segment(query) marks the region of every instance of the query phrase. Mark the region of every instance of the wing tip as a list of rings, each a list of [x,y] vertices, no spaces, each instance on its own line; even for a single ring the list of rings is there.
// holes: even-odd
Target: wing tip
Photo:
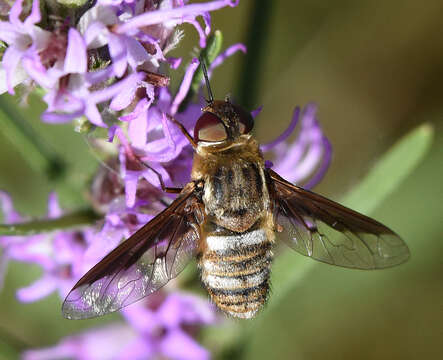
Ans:
[[[69,305],[65,301],[62,306],[61,312],[63,317],[68,320],[82,320],[95,318],[105,314],[99,314],[83,309],[81,309],[75,306]]]
[[[411,255],[409,248],[405,244],[403,252],[391,257],[383,258],[383,263],[381,264],[377,264],[376,269],[381,269],[394,267],[405,263],[410,259]]]
[[[95,312],[92,307],[86,306],[86,304],[80,300],[81,298],[74,299],[75,292],[71,291],[66,298],[63,303],[61,308],[61,312],[63,317],[68,320],[80,320],[93,318],[102,315]]]

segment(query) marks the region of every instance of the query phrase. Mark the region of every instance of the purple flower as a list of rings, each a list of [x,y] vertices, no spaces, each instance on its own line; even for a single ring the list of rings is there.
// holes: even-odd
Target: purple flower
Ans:
[[[305,188],[309,189],[316,185],[324,176],[330,164],[332,153],[332,149],[328,140],[324,134],[316,117],[317,106],[313,104],[308,104],[303,111],[301,119],[300,130],[295,140],[291,142],[285,142],[288,138],[295,130],[299,120],[300,110],[298,107],[294,110],[293,118],[288,127],[278,138],[271,142],[261,146],[261,150],[267,155],[268,152],[273,152],[275,165],[273,169],[289,181],[296,183],[302,183]]]
[[[162,291],[150,296],[146,301],[137,303],[122,311],[127,324],[116,324],[87,331],[81,334],[66,337],[53,347],[26,351],[23,355],[24,360],[45,360],[67,358],[88,360],[103,359],[140,359],[163,358],[182,360],[203,360],[211,358],[209,352],[194,340],[193,335],[202,326],[214,324],[216,320],[214,308],[204,299],[192,295],[180,293],[173,293],[167,296]]]
[[[224,7],[237,5],[227,0],[188,5],[178,0],[146,1],[142,0],[126,1],[100,1],[79,18],[76,27],[71,26],[72,21],[55,21],[49,16],[45,22],[40,23],[39,1],[35,0],[30,14],[23,13],[22,0],[17,0],[10,11],[9,22],[0,22],[0,37],[8,46],[3,58],[0,70],[0,79],[5,79],[6,89],[12,93],[14,86],[25,81],[31,81],[43,88],[47,93],[44,99],[48,105],[48,110],[42,115],[44,120],[50,122],[66,122],[84,115],[96,126],[107,127],[123,115],[127,115],[127,110],[134,102],[147,101],[143,105],[146,111],[155,99],[154,87],[148,75],[146,80],[144,74],[158,74],[161,61],[169,64],[176,69],[181,59],[166,59],[165,54],[177,46],[183,34],[175,30],[176,26],[184,22],[191,23],[197,30],[200,36],[200,46],[205,47],[206,38],[211,31],[209,12]],[[144,88],[145,96],[137,97],[136,92]],[[196,19],[201,16],[205,25],[204,30]],[[169,81],[154,83],[161,86]],[[103,120],[103,115],[107,115],[108,121]],[[173,113],[177,110],[172,108]]]
[[[0,22],[0,39],[9,45],[4,54],[2,60],[2,65],[6,80],[7,89],[12,95],[14,92],[12,88],[26,79],[24,72],[22,60],[36,57],[40,51],[47,47],[50,37],[50,32],[44,30],[36,25],[41,18],[38,0],[34,1],[30,15],[22,22],[20,18],[23,8],[23,0],[17,0],[10,10],[9,17],[9,22],[3,21]]]
[[[211,11],[217,10],[227,6],[235,6],[239,4],[230,0],[219,0],[210,2],[197,4],[184,5],[176,8],[164,8],[154,12],[144,13],[133,18],[122,24],[117,26],[117,33],[130,33],[144,27],[155,25],[161,23],[171,23],[175,25],[185,22],[191,23],[195,27],[199,34],[200,38],[200,47],[206,47],[206,37],[210,31],[210,23],[208,13]],[[205,22],[206,28],[204,32],[196,21],[197,16],[202,16]]]
[[[0,245],[3,249],[3,261],[10,260],[39,265],[43,270],[42,277],[29,286],[17,290],[17,298],[23,302],[32,302],[47,296],[54,291],[58,291],[62,298],[67,294],[81,274],[85,271],[83,267],[83,255],[93,235],[92,229],[82,231],[59,231],[49,234],[41,234],[25,237],[0,236]],[[1,199],[5,221],[9,223],[16,223],[25,220],[13,209],[10,197],[5,193],[1,193]],[[48,202],[48,218],[57,218],[63,214],[59,206],[55,194],[50,194]]]
[[[189,4],[182,0],[100,0],[77,21],[53,22],[52,17],[40,23],[39,2],[34,0],[30,14],[23,12],[22,0],[17,0],[11,9],[8,22],[0,22],[0,38],[8,44],[0,71],[11,93],[16,84],[26,81],[43,89],[48,107],[42,117],[46,122],[61,123],[85,116],[93,125],[108,128],[109,141],[115,145],[107,161],[95,174],[89,194],[92,207],[105,218],[94,227],[22,237],[0,237],[4,260],[0,265],[0,279],[9,260],[39,265],[43,271],[41,278],[29,286],[18,290],[17,297],[24,302],[35,301],[55,291],[63,298],[81,276],[122,241],[132,234],[169,204],[173,195],[163,193],[160,188],[159,173],[167,186],[181,187],[189,181],[193,150],[179,128],[169,119],[172,115],[191,133],[200,114],[203,103],[189,103],[183,111],[178,111],[189,90],[198,62],[193,58],[175,95],[167,87],[169,78],[163,77],[159,69],[176,69],[183,61],[166,56],[170,50],[177,46],[183,34],[175,29],[178,24],[191,23],[198,32],[200,47],[204,47],[211,28],[210,11],[238,4],[230,0],[222,0]],[[207,300],[174,292],[168,296],[161,290],[142,301],[121,311],[127,323],[108,326],[65,338],[55,347],[24,352],[24,359],[47,359],[68,357],[82,359],[131,359],[163,357],[174,359],[208,359],[210,354],[192,338],[197,328],[216,322],[214,310]],[[315,117],[315,106],[308,104],[301,117],[299,135],[292,141],[286,142],[298,125],[299,111],[298,107],[288,129],[274,141],[261,147],[267,156],[269,151],[275,163],[275,170],[291,181],[304,182],[308,188],[320,180],[328,166],[331,154],[330,146]],[[25,221],[15,210],[7,194],[0,193],[6,223]],[[209,75],[230,56],[238,51],[247,52],[243,44],[234,44],[219,55],[209,67]],[[50,195],[47,218],[63,216],[55,195]],[[163,79],[156,82],[151,79],[153,75]],[[257,117],[259,110],[252,113]]]
[[[106,101],[111,100],[111,106],[118,106],[122,103],[127,105],[133,100],[136,90],[142,82],[144,75],[143,73],[133,73],[122,80],[112,85],[97,91],[89,91],[89,87],[101,82],[100,74],[87,74],[84,76],[80,76],[71,75],[65,78],[67,82],[60,83],[59,87],[55,88],[43,98],[48,104],[48,109],[43,114],[42,118],[48,122],[62,122],[69,121],[84,114],[94,124],[98,126],[107,127],[103,120],[102,115],[98,109],[98,105]],[[107,70],[100,72],[104,75],[106,75]]]

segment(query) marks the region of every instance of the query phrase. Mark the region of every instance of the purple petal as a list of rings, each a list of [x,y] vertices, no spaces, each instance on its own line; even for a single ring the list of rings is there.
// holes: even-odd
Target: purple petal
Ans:
[[[80,272],[83,273],[87,271],[99,261],[107,254],[111,251],[125,238],[129,235],[128,229],[117,229],[115,224],[111,223],[115,220],[112,215],[107,215],[105,219],[105,223],[102,229],[99,233],[94,236],[94,241],[90,245],[85,252],[82,260],[83,264],[82,268]],[[119,217],[118,219],[119,223],[120,221]]]
[[[84,40],[80,33],[74,28],[70,28],[68,35],[68,45],[65,60],[64,69],[66,73],[85,73],[87,70],[87,62],[86,45]]]
[[[27,303],[36,301],[46,296],[55,291],[57,287],[57,283],[55,278],[51,275],[45,274],[44,276],[29,286],[22,288],[17,291],[16,295],[19,301]]]
[[[214,308],[212,306],[207,300],[193,295],[180,293],[175,293],[169,295],[158,310],[157,313],[163,324],[168,328],[173,328],[178,327],[182,324],[187,324],[202,325],[213,324],[216,320]]]
[[[287,129],[278,137],[273,141],[269,143],[261,145],[260,148],[263,152],[267,152],[273,148],[277,145],[285,141],[293,132],[294,131],[299,119],[300,109],[299,107],[296,107],[294,111],[292,119]]]
[[[121,36],[116,35],[112,34],[109,34],[109,42],[108,44],[110,55],[112,59],[112,64],[114,72],[117,77],[121,77],[126,70],[127,66],[126,52],[125,39]]]
[[[256,109],[251,111],[251,114],[253,118],[257,117],[261,112],[263,108],[263,105],[260,106]]]
[[[163,180],[166,185],[172,185],[170,176],[168,172],[164,169],[164,167],[158,164],[153,160],[147,161],[142,158],[143,161],[148,162],[149,162],[149,166],[153,168],[155,170],[161,175]],[[147,168],[142,174],[145,179],[150,183],[155,186],[159,188],[161,187],[158,177],[151,169]]]
[[[153,37],[148,34],[141,31],[138,31],[136,35],[135,35],[141,42],[145,42],[154,46],[156,50],[156,54],[152,55],[155,59],[160,60],[166,61],[166,59],[163,54],[163,52],[159,44],[159,40]]]
[[[133,29],[156,24],[172,20],[176,20],[180,23],[182,17],[189,16],[198,16],[205,12],[212,11],[228,6],[235,7],[238,3],[227,0],[219,0],[210,2],[204,3],[186,5],[182,7],[170,9],[160,10],[145,13],[134,17],[125,23],[116,26],[116,31],[119,33],[125,33]]]
[[[115,97],[121,96],[121,97],[126,99],[125,102],[127,102],[128,94],[121,94],[128,91],[128,88],[134,92],[137,87],[139,83],[145,76],[143,73],[132,73],[124,79],[102,90],[99,90],[91,93],[91,99],[95,104],[100,103]],[[117,101],[114,109],[117,110],[125,108],[126,106]],[[116,106],[121,104],[121,107]]]
[[[11,196],[6,192],[0,190],[0,201],[2,209],[3,215],[3,222],[6,223],[12,223],[22,221],[22,217],[20,215],[14,208]]]
[[[160,346],[162,355],[163,354],[168,358],[180,360],[205,360],[210,359],[210,353],[204,348],[200,345],[192,338],[181,330],[175,329],[177,330],[170,331],[165,335],[162,341]]]
[[[107,126],[103,121],[101,116],[95,104],[93,103],[89,103],[91,104],[87,104],[87,105],[84,112],[86,117],[95,125],[101,127],[107,127]]]
[[[173,101],[171,107],[171,115],[175,115],[182,101],[183,101],[187,94],[192,81],[193,76],[197,68],[198,68],[199,62],[196,58],[194,58],[185,73],[183,80],[177,93],[176,96]]]
[[[201,48],[205,48],[206,46],[206,35],[202,28],[197,20],[190,19],[188,20],[184,20],[185,23],[188,23],[194,26],[194,27],[197,31],[199,35],[199,45]]]
[[[108,326],[92,330],[88,330],[83,333],[77,335],[69,336],[63,339],[56,346],[39,349],[28,350],[23,353],[22,358],[25,360],[41,360],[76,359],[86,360],[107,359],[113,359],[118,358],[118,354],[130,343],[134,341],[136,335],[132,329],[125,325],[108,325]]]
[[[136,198],[136,193],[138,180],[139,176],[139,172],[129,171],[127,169],[125,179],[125,186],[126,204],[128,208],[132,208],[134,206]]]
[[[217,67],[223,63],[226,59],[234,54],[238,51],[242,51],[243,53],[247,53],[247,49],[245,45],[241,43],[237,43],[229,47],[223,52],[217,56],[211,64],[209,71],[210,74],[216,67]]]
[[[171,151],[175,151],[176,144],[175,143],[172,138],[171,132],[169,127],[170,123],[170,121],[169,121],[164,113],[162,113],[162,118],[161,116],[162,122],[162,128],[165,135],[166,139],[168,143],[171,148]]]
[[[306,151],[308,144],[307,140],[302,136],[301,132],[292,145],[288,146],[287,144],[282,143],[278,145],[273,149],[276,154],[274,170],[292,182],[298,182],[299,178],[294,177],[294,171],[301,160],[303,155]]]
[[[163,148],[163,149],[157,152],[144,151],[142,155],[140,157],[141,160],[145,162],[168,162],[176,158],[181,150],[182,149],[176,147],[175,151],[173,151],[165,152],[164,147]],[[160,142],[158,141],[154,144],[156,145]]]
[[[26,350],[22,355],[23,360],[53,360],[69,358],[74,359],[80,359],[81,354],[81,350],[78,346],[77,342],[73,342],[65,340],[61,340],[63,341],[57,345],[53,347],[49,347],[36,350]]]
[[[310,189],[312,188],[319,183],[324,176],[328,169],[330,165],[332,157],[332,147],[329,141],[326,137],[323,137],[323,153],[322,162],[320,166],[314,175],[310,178],[308,182],[304,184],[305,189]]]
[[[49,241],[47,241],[47,235],[44,234],[40,235],[36,235],[28,237],[15,237],[13,238],[21,241],[14,242],[9,246],[8,251],[9,257],[14,260],[39,265],[44,269],[50,271],[54,268],[54,262],[52,258],[52,247]]]
[[[127,49],[128,62],[134,70],[135,70],[137,66],[143,63],[148,60],[149,60],[149,55],[144,47],[135,39],[131,37],[125,37]]]
[[[59,111],[72,113],[73,112],[83,111],[85,106],[83,101],[75,96],[67,89],[72,86],[68,86],[65,90],[65,88],[54,88],[46,94],[43,98],[48,105],[47,112]],[[69,84],[75,83],[75,75],[71,75],[70,78]]]
[[[113,73],[111,67],[107,67],[107,68],[100,70],[86,73],[84,76],[88,84],[91,85],[97,84],[107,80],[108,78],[112,77]]]
[[[55,192],[51,192],[49,195],[48,202],[48,217],[51,218],[56,218],[62,215],[62,211],[59,205],[57,195]]]
[[[14,72],[13,72],[11,84],[12,88],[13,88],[19,84],[23,83],[27,78],[28,80],[28,74],[24,71],[23,67],[19,64],[16,68]],[[8,91],[6,76],[6,72],[4,68],[3,70],[2,64],[0,64],[0,94],[2,94]]]
[[[8,44],[12,45],[22,41],[24,41],[19,38],[23,38],[23,34],[17,32],[17,27],[14,25],[8,22],[2,21],[0,21],[0,39]]]
[[[32,45],[30,49],[27,50],[30,51],[28,50],[35,52],[36,54],[43,50],[47,48],[49,41],[50,43],[51,34],[50,32],[41,28],[37,26],[32,26],[32,30],[29,30],[29,34],[32,39]]]
[[[34,25],[40,22],[41,18],[40,9],[40,5],[38,0],[35,0],[33,1],[32,10],[30,14],[26,19],[24,23],[25,27],[29,28],[29,27]]]
[[[14,25],[18,27],[22,24],[22,23],[19,17],[20,17],[22,10],[22,8],[23,0],[16,0],[12,6],[10,10],[9,17],[10,22]]]
[[[127,154],[131,154],[132,153],[132,149],[123,131],[120,127],[116,127],[115,132],[115,134],[118,138],[122,146],[120,152],[124,155],[120,160],[122,166],[125,165],[124,159]]]
[[[85,112],[83,110],[72,113],[59,113],[47,112],[45,111],[41,116],[41,118],[44,122],[49,123],[56,124],[63,123],[67,123],[78,117],[82,116]]]
[[[142,98],[137,104],[134,110],[130,113],[119,117],[119,120],[127,122],[130,122],[136,119],[141,116],[142,116],[146,117],[148,108],[151,103],[147,98]]]
[[[310,144],[307,151],[302,160],[298,163],[294,173],[294,177],[295,176],[300,179],[304,179],[308,177],[315,169],[320,162],[323,152],[322,142],[315,141]]]
[[[331,158],[331,147],[329,142],[323,134],[320,126],[316,118],[316,106],[313,104],[308,104],[304,110],[301,119],[301,129],[295,141],[290,145],[281,142],[277,144],[273,144],[276,155],[277,164],[274,170],[280,173],[290,181],[299,183],[304,180],[308,179],[305,187],[309,188],[315,185],[324,175],[329,165]]]
[[[102,46],[107,42],[107,38],[109,34],[107,27],[103,23],[98,21],[93,21],[95,22],[90,23],[87,29],[84,34],[84,38],[86,43],[88,47],[92,48],[96,48]]]
[[[205,33],[207,37],[210,34],[211,30],[211,18],[209,12],[204,12],[202,15],[205,25]]]
[[[43,65],[40,62],[36,54],[36,56],[32,58],[28,56],[22,60],[22,64],[24,68],[32,79],[36,82],[43,87],[48,89],[53,88],[56,83],[59,79],[62,74],[62,69],[58,69],[54,67],[48,70],[53,70],[47,72]]]
[[[156,351],[156,347],[149,337],[141,336],[126,345],[121,351],[116,358],[117,360],[144,359],[155,359]]]
[[[130,120],[128,127],[128,135],[134,147],[139,148],[143,147],[146,143],[147,139],[148,111],[150,103],[145,97],[144,99],[140,100],[132,114],[136,113],[136,117],[128,120]],[[123,120],[124,117],[119,119]]]
[[[172,69],[177,69],[180,65],[182,61],[182,58],[167,57],[167,61],[170,65]]]
[[[14,74],[23,54],[14,47],[10,45],[6,50],[3,56],[2,63],[4,70],[5,68],[8,92],[11,94],[14,94],[13,86],[14,80]]]
[[[134,100],[136,90],[140,87],[140,81],[146,76],[142,73],[133,73],[125,78],[125,79],[113,85],[106,90],[101,90],[109,97],[112,93],[113,98],[110,105],[110,108],[117,111],[125,108]]]
[[[116,132],[119,128],[120,127],[116,125],[112,125],[114,126],[109,127],[108,132],[108,142],[112,143],[116,134]]]
[[[160,325],[155,313],[146,307],[146,300],[145,300],[128,307],[127,307],[122,310],[122,314],[125,318],[128,323],[140,333],[145,334],[153,333]]]

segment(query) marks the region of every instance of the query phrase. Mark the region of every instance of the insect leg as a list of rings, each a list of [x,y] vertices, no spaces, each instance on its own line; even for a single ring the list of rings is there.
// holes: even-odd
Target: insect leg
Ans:
[[[180,188],[166,187],[164,183],[163,179],[160,173],[150,166],[144,162],[141,163],[156,174],[159,180],[161,187],[164,192],[171,193],[180,193],[182,190],[182,188]]]
[[[197,144],[194,139],[189,133],[183,125],[177,120],[173,117],[169,115],[167,115],[168,119],[178,126],[184,135],[188,140],[194,149],[195,148],[197,147]]]

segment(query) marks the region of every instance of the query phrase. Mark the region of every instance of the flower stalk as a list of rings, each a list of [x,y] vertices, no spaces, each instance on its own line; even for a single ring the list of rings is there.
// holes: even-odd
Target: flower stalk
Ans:
[[[204,60],[208,67],[210,66],[219,54],[222,48],[223,38],[222,32],[219,30],[217,30],[207,38],[207,46],[201,50],[201,56]],[[203,71],[201,65],[199,64],[193,76],[193,78],[187,94],[182,103],[178,111],[180,112],[184,111],[189,103],[194,97],[198,92],[204,79]]]
[[[101,218],[96,212],[89,208],[80,210],[55,218],[35,220],[24,222],[9,224],[0,224],[0,236],[30,236],[43,233],[47,233],[55,231],[71,230],[92,225]]]

